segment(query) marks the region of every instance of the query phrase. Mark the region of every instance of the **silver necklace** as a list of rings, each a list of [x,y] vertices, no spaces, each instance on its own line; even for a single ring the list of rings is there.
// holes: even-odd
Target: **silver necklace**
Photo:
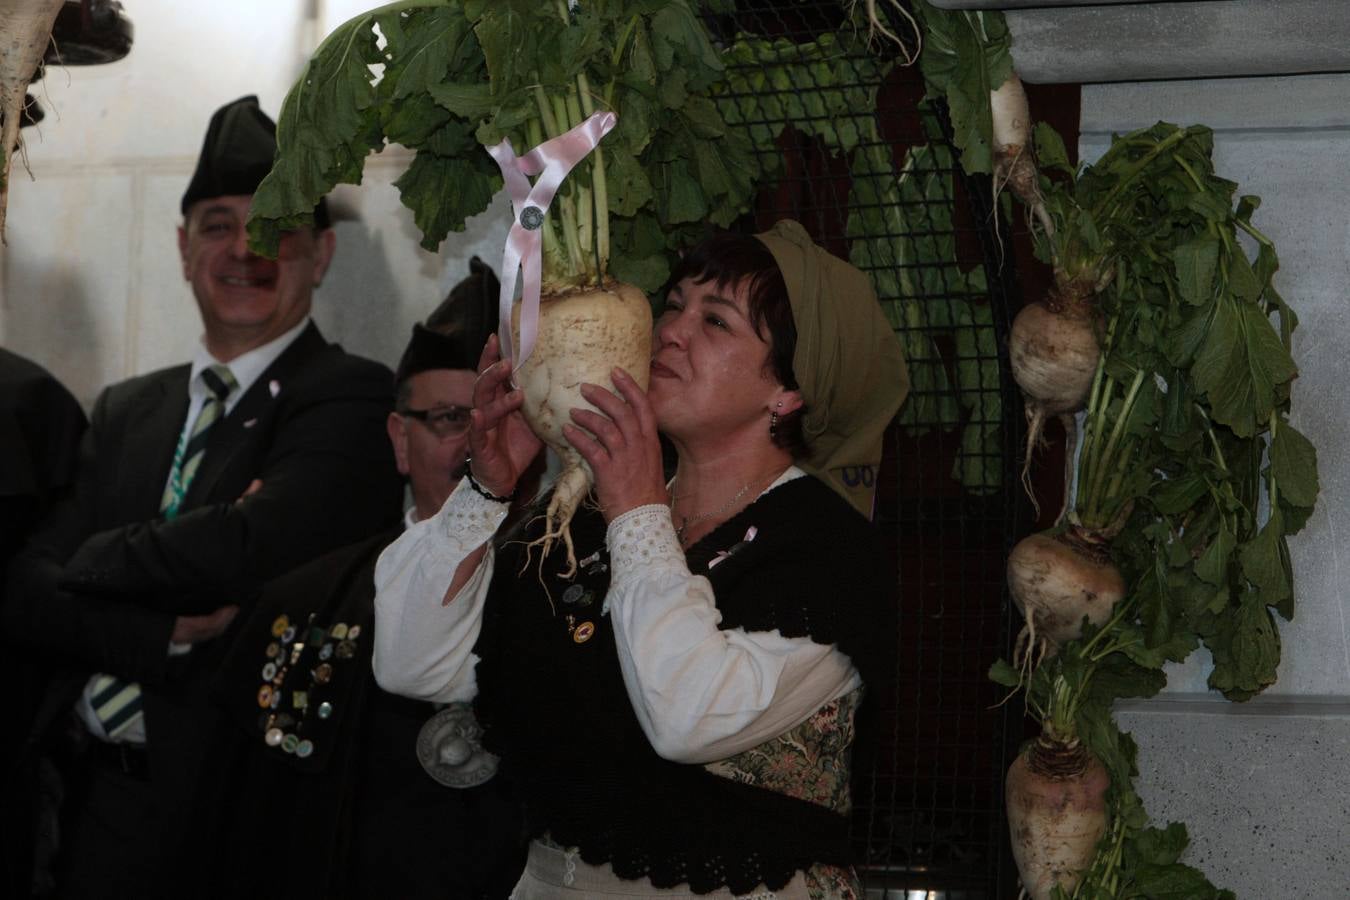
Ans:
[[[677,539],[682,547],[685,543],[684,536],[689,527],[711,518],[718,517],[733,507],[751,488],[753,484],[759,483],[763,478],[756,481],[745,483],[738,492],[720,507],[714,510],[692,516],[682,517],[680,525],[675,528]],[[674,489],[675,485],[672,481],[670,506],[673,513],[673,507],[675,500]]]

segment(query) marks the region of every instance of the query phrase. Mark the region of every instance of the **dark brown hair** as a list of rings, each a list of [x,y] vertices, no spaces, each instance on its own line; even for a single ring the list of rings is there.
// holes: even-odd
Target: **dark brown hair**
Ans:
[[[786,284],[772,254],[762,242],[752,236],[733,232],[719,232],[705,239],[685,253],[676,265],[661,292],[662,301],[678,283],[687,278],[698,284],[713,282],[719,291],[745,284],[746,288],[749,322],[759,336],[767,340],[770,350],[766,366],[779,383],[789,390],[799,390],[792,364],[797,336]],[[772,438],[775,445],[788,450],[794,459],[803,459],[810,453],[800,426],[807,407],[803,404],[797,411],[780,416]]]

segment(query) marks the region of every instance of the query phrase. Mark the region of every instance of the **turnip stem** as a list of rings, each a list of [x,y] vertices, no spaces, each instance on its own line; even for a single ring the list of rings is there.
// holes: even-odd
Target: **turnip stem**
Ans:
[[[1112,460],[1137,396],[1146,374],[1145,370],[1141,369],[1136,373],[1113,427],[1111,436],[1105,448],[1093,477],[1090,511],[1100,514],[1102,506],[1101,490],[1103,480]],[[1095,524],[1106,524],[1099,522]]]
[[[585,274],[589,280],[594,274],[594,234],[592,189],[579,180],[574,180],[575,198],[578,232],[578,243],[581,251]],[[569,120],[574,126],[584,121],[578,95],[578,90],[575,86],[570,89],[565,100]],[[592,152],[592,156],[600,152],[598,147]]]
[[[593,186],[592,198],[594,205],[595,243],[597,283],[602,283],[607,271],[610,248],[607,183],[605,170],[603,146],[598,146],[593,152],[594,163],[592,180]],[[585,72],[580,72],[577,77],[582,111],[587,119],[594,113],[594,109],[589,82]]]

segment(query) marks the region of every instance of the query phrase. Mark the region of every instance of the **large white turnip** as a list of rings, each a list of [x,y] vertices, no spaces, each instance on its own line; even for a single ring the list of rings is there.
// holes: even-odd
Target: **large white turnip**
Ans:
[[[563,425],[571,424],[570,410],[575,407],[596,409],[579,394],[582,382],[611,387],[610,374],[615,365],[626,370],[643,389],[647,389],[651,354],[652,319],[650,306],[641,289],[608,279],[601,288],[583,287],[544,295],[540,298],[538,331],[533,350],[513,376],[524,394],[523,414],[534,432],[564,461],[547,511],[545,534],[535,543],[541,543],[545,557],[557,539],[563,541],[568,553],[568,567],[562,575],[570,578],[577,570],[569,523],[580,502],[587,496],[593,481],[593,472],[562,433]],[[519,303],[513,309],[513,338],[519,347]]]
[[[1125,585],[1119,569],[1112,563],[1105,541],[1089,530],[1074,525],[1061,534],[1046,532],[1033,534],[1019,542],[1010,553],[1007,565],[1008,584],[1014,600],[1026,623],[1018,636],[1013,662],[1023,668],[1030,668],[1036,658],[1055,652],[1061,645],[1080,636],[1084,618],[1096,626],[1108,620],[1117,602],[1125,595]]]
[[[1009,356],[1012,375],[1022,392],[1028,427],[1022,474],[1023,484],[1035,505],[1036,499],[1029,480],[1030,463],[1035,448],[1040,444],[1047,419],[1057,417],[1062,422],[1068,443],[1066,454],[1066,484],[1071,473],[1077,430],[1072,414],[1085,406],[1098,365],[1100,350],[1095,331],[1095,312],[1091,302],[1091,286],[1080,281],[1055,285],[1044,300],[1025,305],[1014,319],[1009,338]],[[1066,485],[1065,502],[1069,499]]]
[[[0,0],[0,117],[4,118],[1,134],[4,155],[3,172],[0,176],[0,241],[4,241],[6,213],[13,155],[22,145],[20,127],[27,88],[37,71],[49,42],[54,21],[64,0]]]
[[[1008,772],[1005,797],[1013,854],[1025,892],[1034,900],[1049,900],[1055,885],[1070,896],[1091,865],[1097,845],[1107,828],[1105,794],[1110,783],[1106,768],[1075,739],[1061,740],[1043,734],[1016,759]]]

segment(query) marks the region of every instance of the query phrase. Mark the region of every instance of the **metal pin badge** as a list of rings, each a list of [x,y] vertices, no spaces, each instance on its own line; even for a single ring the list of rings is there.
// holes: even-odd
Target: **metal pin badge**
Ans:
[[[269,381],[268,388],[270,396],[274,398],[277,397],[280,392],[281,388],[280,382],[274,379]]]
[[[522,211],[520,217],[520,221],[523,228],[530,231],[537,230],[542,226],[544,219],[544,214],[542,210],[535,206],[526,206]]]

